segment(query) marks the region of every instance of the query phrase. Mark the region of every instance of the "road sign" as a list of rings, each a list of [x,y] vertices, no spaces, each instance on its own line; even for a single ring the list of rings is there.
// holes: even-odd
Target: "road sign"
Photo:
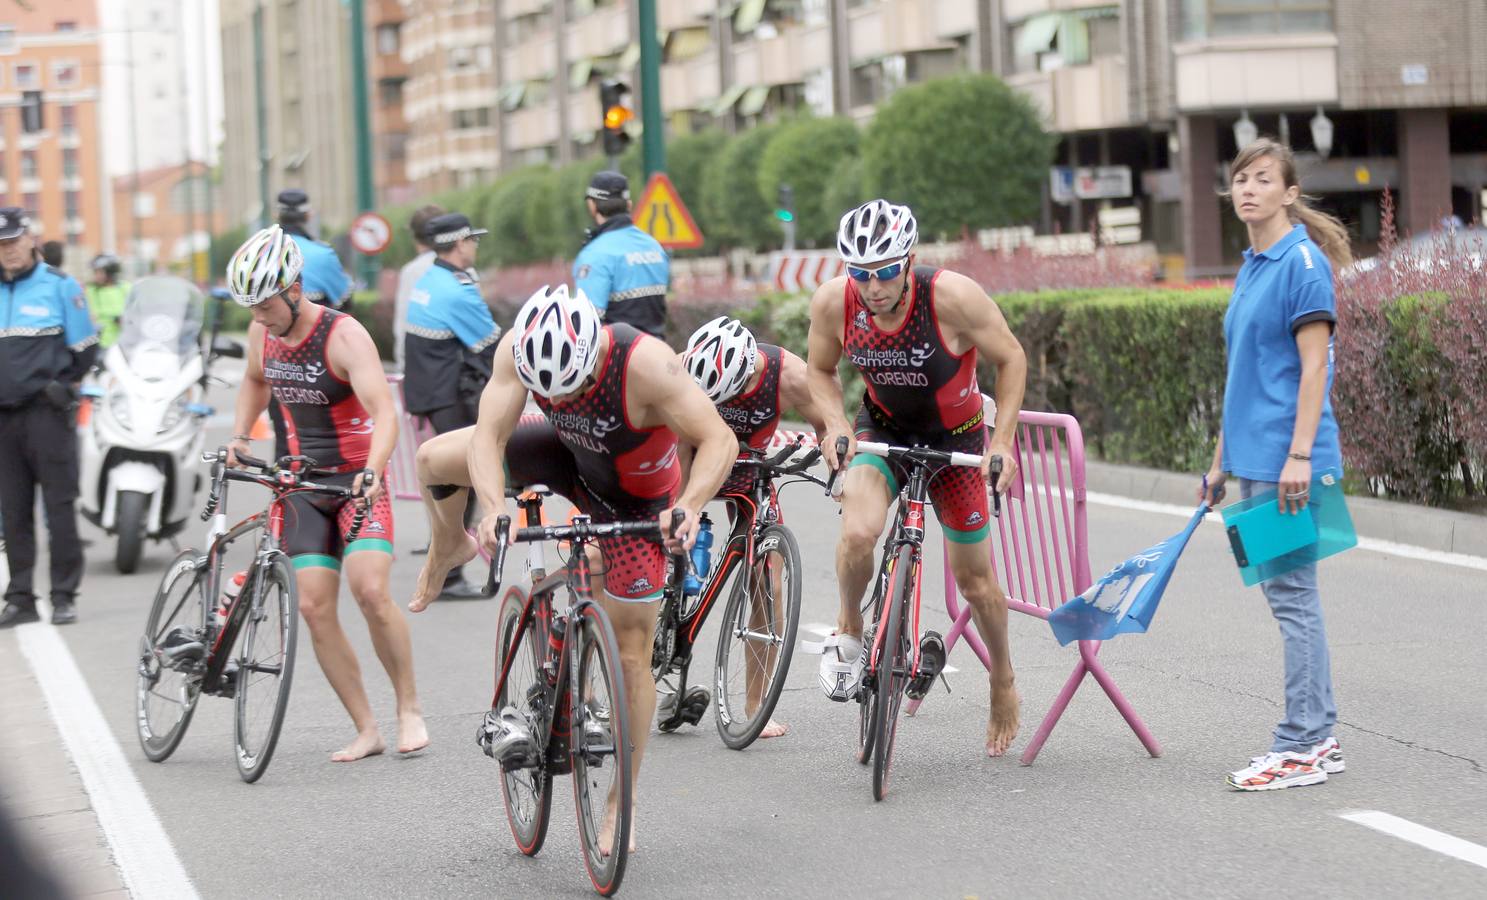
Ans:
[[[388,247],[392,239],[391,227],[387,219],[378,213],[368,211],[361,214],[353,221],[349,233],[350,242],[355,249],[366,255],[377,255]]]
[[[844,262],[836,250],[807,251],[771,252],[769,259],[770,277],[778,291],[789,292],[812,291],[822,283],[845,272]]]
[[[703,243],[703,234],[686,208],[673,184],[664,173],[658,172],[652,175],[633,211],[633,221],[637,226],[651,235],[664,247],[672,249],[688,249],[700,247]]]

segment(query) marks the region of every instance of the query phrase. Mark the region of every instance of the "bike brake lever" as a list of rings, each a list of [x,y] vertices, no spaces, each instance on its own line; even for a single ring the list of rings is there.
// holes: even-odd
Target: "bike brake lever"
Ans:
[[[487,580],[485,593],[487,597],[493,596],[498,592],[509,540],[509,532],[511,521],[509,515],[502,515],[498,517],[497,528],[497,546],[496,551],[493,555]]]
[[[843,458],[849,446],[849,442],[847,436],[838,436],[835,447],[837,460],[837,466],[832,471],[826,482],[826,491],[829,496],[836,497],[839,493],[836,486],[839,478],[844,468]]]
[[[1001,455],[994,455],[990,461],[991,491],[993,503],[993,516],[999,519],[1001,511],[1001,495],[997,488],[997,483],[1003,470],[1003,461]]]

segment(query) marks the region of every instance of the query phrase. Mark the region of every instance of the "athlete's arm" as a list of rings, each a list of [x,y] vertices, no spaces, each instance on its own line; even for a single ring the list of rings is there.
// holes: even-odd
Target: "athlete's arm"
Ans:
[[[382,488],[379,477],[386,467],[397,441],[399,425],[397,413],[376,346],[369,334],[359,322],[347,316],[331,332],[326,351],[327,361],[333,374],[349,382],[357,399],[374,422],[366,467],[371,472],[369,485],[362,484],[359,477],[355,487],[364,490],[368,503],[375,501]]]
[[[695,448],[690,470],[677,503],[687,515],[683,533],[682,548],[691,549],[698,531],[698,511],[716,495],[737,457],[738,443],[733,431],[725,423],[708,397],[686,371],[678,356],[660,340],[641,340],[632,348],[627,375],[627,402],[633,400],[638,427],[665,426],[676,434],[679,441]],[[662,513],[661,523],[665,533],[670,534],[670,510]]]
[[[822,455],[830,469],[834,470],[849,461],[855,451],[855,437],[843,410],[844,401],[841,381],[837,369],[842,356],[844,335],[841,331],[845,298],[845,278],[838,277],[828,281],[817,288],[811,300],[807,366],[807,385],[815,408],[822,419]],[[835,443],[841,435],[848,439],[848,452],[842,460],[837,459]]]
[[[477,420],[471,437],[467,456],[470,480],[485,512],[478,529],[479,541],[492,553],[496,548],[496,519],[506,511],[504,465],[507,442],[517,427],[529,393],[517,378],[512,347],[514,338],[510,332],[497,344],[492,375],[481,395]]]
[[[236,437],[249,435],[255,423],[271,401],[271,390],[263,374],[262,351],[264,336],[264,327],[255,322],[249,325],[247,340],[246,367],[236,402],[233,433],[235,438],[228,444],[228,465],[235,466],[237,453],[249,453],[250,448],[248,439]]]
[[[816,403],[808,382],[808,368],[805,362],[788,350],[781,348],[780,403],[782,410],[788,409],[811,425],[819,442],[824,440],[826,429],[825,421]]]
[[[1018,466],[1013,444],[1018,416],[1024,396],[1027,368],[1025,352],[997,305],[976,282],[955,272],[943,271],[935,283],[935,309],[944,330],[952,352],[963,353],[967,347],[974,347],[981,357],[996,367],[994,394],[997,409],[992,438],[983,459],[982,472],[987,479],[991,457],[1000,456],[1003,461],[1002,475],[998,482],[998,493],[1004,493],[1013,482]]]

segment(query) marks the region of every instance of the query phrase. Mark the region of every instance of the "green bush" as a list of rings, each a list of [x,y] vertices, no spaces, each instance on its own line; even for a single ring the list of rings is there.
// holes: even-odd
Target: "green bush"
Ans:
[[[562,217],[559,210],[562,204],[560,171],[549,167],[541,167],[534,170],[532,176],[532,185],[525,197],[525,207],[523,211],[523,224],[533,255],[532,260],[556,258],[564,254],[568,247],[561,228]]]
[[[831,243],[839,218],[846,209],[832,209],[824,205],[827,184],[841,160],[856,157],[859,140],[858,128],[851,120],[838,117],[821,119],[805,118],[785,124],[768,144],[760,160],[757,176],[757,188],[768,210],[772,210],[777,202],[779,186],[788,185],[792,188],[796,215],[796,239],[803,245],[814,246]],[[774,217],[766,217],[774,234],[780,235],[780,223]]]
[[[777,241],[777,234],[772,215],[772,202],[767,204],[757,189],[759,167],[766,148],[778,131],[778,125],[761,125],[729,141],[704,169],[700,208],[719,246],[758,249]]]
[[[528,231],[527,214],[529,206],[544,196],[553,196],[550,166],[540,165],[521,169],[497,181],[493,188],[485,192],[479,217],[491,233],[481,244],[479,265],[517,265],[545,258],[542,239]]]
[[[822,197],[822,206],[834,231],[841,217],[848,211],[872,199],[864,185],[862,156],[855,155],[838,159],[827,181]]]
[[[720,154],[730,138],[721,131],[710,129],[680,136],[667,143],[667,174],[704,236],[705,245],[697,251],[681,251],[698,255],[709,255],[715,251],[716,242],[712,236],[711,223],[700,204],[704,174],[709,163]],[[632,193],[637,201],[644,184],[632,185]]]

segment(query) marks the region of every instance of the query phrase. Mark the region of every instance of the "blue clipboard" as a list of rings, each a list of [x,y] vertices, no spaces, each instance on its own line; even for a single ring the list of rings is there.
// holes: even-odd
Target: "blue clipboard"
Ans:
[[[1222,516],[1234,555],[1245,585],[1250,586],[1308,565],[1357,545],[1357,536],[1343,495],[1340,472],[1325,469],[1313,478],[1308,507],[1295,514],[1281,512],[1278,505],[1278,491],[1274,489],[1258,494],[1223,509]]]

